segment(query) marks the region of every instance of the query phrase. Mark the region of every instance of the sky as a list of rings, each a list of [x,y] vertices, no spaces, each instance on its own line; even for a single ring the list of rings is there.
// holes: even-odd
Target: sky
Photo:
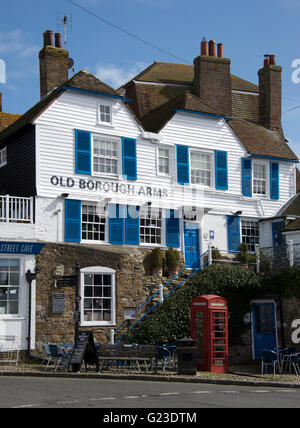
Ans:
[[[74,61],[75,73],[84,68],[98,77],[103,81],[116,89],[155,61],[193,64],[193,59],[200,54],[200,44],[203,37],[224,44],[224,56],[231,59],[231,73],[253,83],[258,84],[257,72],[263,66],[264,54],[275,54],[277,64],[282,66],[283,97],[282,102],[284,133],[294,151],[300,159],[300,0],[254,0],[250,2],[243,0],[216,0],[212,2],[197,0],[83,0],[10,0],[9,2],[1,0],[0,29],[0,82],[4,80],[1,76],[1,66],[6,68],[5,83],[0,83],[0,90],[3,100],[3,111],[11,113],[23,113],[40,100],[39,85],[39,64],[38,55],[43,43],[43,32],[48,29],[63,32],[62,19],[65,14],[70,23],[67,28],[67,48]]]

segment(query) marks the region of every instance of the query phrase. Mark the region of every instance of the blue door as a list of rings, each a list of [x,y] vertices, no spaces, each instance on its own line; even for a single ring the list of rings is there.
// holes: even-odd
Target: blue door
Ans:
[[[262,350],[266,348],[277,348],[277,338],[276,317],[275,302],[262,302],[260,303],[254,303],[252,306],[252,320],[253,342],[253,352],[255,360],[260,360]]]
[[[184,231],[185,253],[185,264],[187,268],[195,269],[200,268],[200,255],[199,236],[199,232],[198,225],[193,223],[185,222],[184,225]]]

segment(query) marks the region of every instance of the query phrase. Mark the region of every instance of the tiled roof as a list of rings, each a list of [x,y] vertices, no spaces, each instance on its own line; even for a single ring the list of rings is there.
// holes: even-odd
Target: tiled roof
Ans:
[[[176,109],[179,109],[196,112],[200,112],[210,114],[217,115],[218,113],[214,108],[204,103],[197,97],[193,95],[187,90],[185,92],[170,100],[165,103],[157,108],[149,112],[141,121],[143,126],[146,131],[154,132],[158,133],[161,129],[166,123],[174,114]]]
[[[283,216],[300,216],[300,193],[299,193],[290,201],[281,209],[279,214]]]
[[[250,121],[255,122],[259,122],[259,96],[255,94],[244,93],[238,92],[232,92],[232,117],[237,118],[243,118]]]
[[[17,117],[15,121],[6,128],[0,133],[0,141],[6,138],[15,132],[16,132],[25,126],[32,123],[46,108],[60,96],[63,87],[68,87],[78,89],[82,89],[94,92],[108,94],[106,95],[121,96],[114,89],[105,84],[97,78],[84,70],[81,70],[59,88],[53,90],[44,98],[36,104],[24,114]]]
[[[288,160],[293,160],[298,161],[297,157],[286,143],[284,137],[282,137],[276,132],[268,129],[262,126],[243,119],[234,119],[228,122],[229,125],[235,134],[239,139],[249,153],[261,156],[267,156],[287,159]]]
[[[16,121],[21,115],[19,114],[12,114],[8,113],[0,112],[0,132],[2,131]]]
[[[298,218],[292,221],[284,228],[284,233],[285,231],[287,232],[296,231],[300,230],[300,218]]]
[[[139,81],[157,83],[162,83],[192,85],[194,78],[194,66],[190,65],[171,63],[159,62],[155,62],[145,70],[131,80]],[[237,77],[238,76],[231,75],[232,85],[232,90],[244,91],[249,92],[258,92],[258,86],[254,84]]]

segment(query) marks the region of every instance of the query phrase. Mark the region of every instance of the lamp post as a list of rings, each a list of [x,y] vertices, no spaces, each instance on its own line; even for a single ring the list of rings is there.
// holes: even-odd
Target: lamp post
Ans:
[[[25,275],[27,281],[29,285],[29,299],[28,320],[28,330],[27,345],[27,349],[28,355],[30,358],[31,354],[30,348],[31,342],[31,320],[32,300],[32,281],[36,279],[37,274],[41,271],[41,267],[40,266],[36,266],[33,273],[29,270],[28,269]]]

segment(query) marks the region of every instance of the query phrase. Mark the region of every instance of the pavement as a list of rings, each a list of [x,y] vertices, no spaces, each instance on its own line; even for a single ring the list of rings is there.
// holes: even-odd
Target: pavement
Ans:
[[[140,372],[133,370],[117,370],[111,369],[110,371],[96,372],[94,367],[90,367],[86,373],[83,365],[80,372],[76,373],[59,369],[55,372],[52,365],[46,370],[46,366],[38,362],[34,364],[20,361],[17,365],[8,365],[0,364],[0,376],[15,376],[38,377],[81,378],[105,379],[144,380],[148,381],[183,382],[209,384],[238,385],[243,386],[269,386],[289,388],[300,388],[300,376],[293,374],[266,374],[262,375],[260,372],[260,363],[251,362],[247,365],[231,365],[228,373],[220,374],[197,371],[197,375],[179,375],[177,371],[167,369],[163,372],[160,368],[156,374],[149,372]]]

